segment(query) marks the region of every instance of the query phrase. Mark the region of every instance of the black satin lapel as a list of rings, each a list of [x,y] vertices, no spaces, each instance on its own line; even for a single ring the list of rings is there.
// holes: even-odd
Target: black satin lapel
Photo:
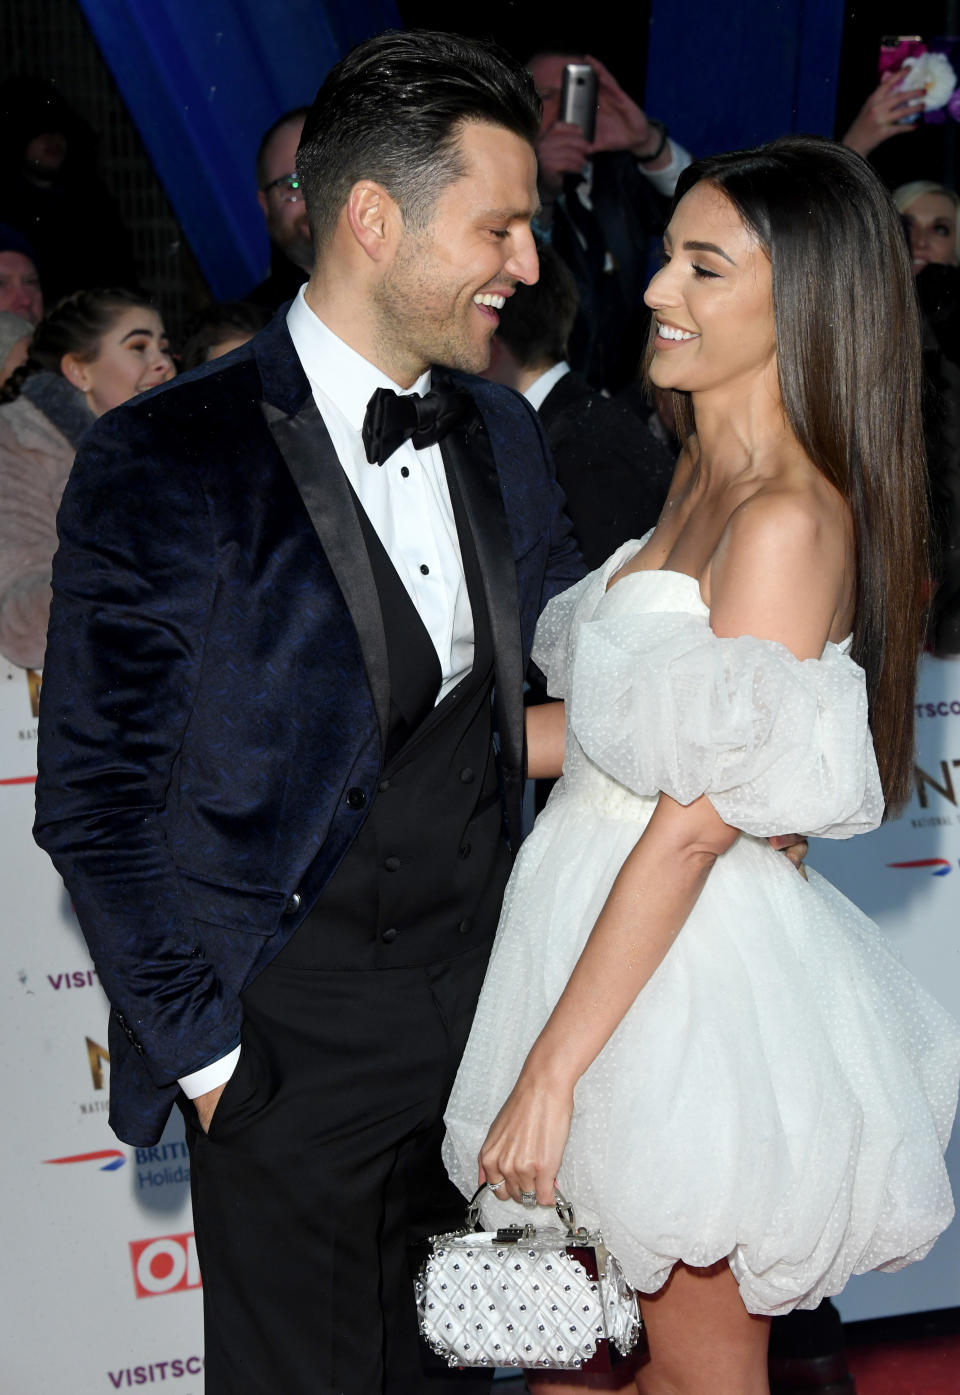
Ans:
[[[312,394],[292,417],[265,401],[262,405],[267,424],[289,470],[344,597],[359,638],[382,739],[389,728],[389,670],[385,635],[377,590],[350,487]]]
[[[467,429],[454,429],[440,444],[446,467],[455,470],[480,564],[494,648],[495,688],[502,761],[506,770],[518,776],[523,767],[524,720],[522,694],[524,678],[516,571],[510,534],[489,438],[482,422],[478,417]]]

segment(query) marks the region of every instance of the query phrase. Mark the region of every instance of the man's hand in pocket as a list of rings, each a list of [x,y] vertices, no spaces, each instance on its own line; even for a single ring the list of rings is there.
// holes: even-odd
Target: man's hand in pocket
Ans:
[[[218,1102],[227,1082],[226,1082],[195,1098],[194,1103],[201,1128],[205,1134],[209,1132],[210,1125]]]

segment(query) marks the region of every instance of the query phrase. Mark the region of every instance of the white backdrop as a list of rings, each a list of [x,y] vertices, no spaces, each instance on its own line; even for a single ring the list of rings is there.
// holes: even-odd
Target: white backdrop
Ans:
[[[960,660],[926,659],[921,669],[917,698],[917,769],[915,794],[902,815],[869,835],[841,842],[816,839],[809,858],[812,864],[877,921],[918,979],[960,1019]],[[845,1321],[960,1306],[960,1224],[955,1221],[925,1260],[894,1275],[870,1274],[854,1278],[836,1302]],[[955,1197],[960,1198],[960,1130],[955,1126],[948,1157]]]
[[[22,1395],[46,1395],[56,1389],[87,1395],[161,1385],[173,1395],[203,1395],[201,1305],[190,1210],[186,1150],[177,1113],[158,1148],[140,1151],[119,1143],[107,1126],[106,1002],[59,879],[31,838],[38,678],[0,660],[0,848],[4,925],[0,949],[3,990],[1,1026],[7,1097],[0,1161],[4,1248],[2,1308],[6,1329],[0,1360],[0,1389]],[[922,672],[918,699],[919,789],[903,817],[868,836],[841,843],[816,842],[810,860],[879,922],[915,973],[960,1017],[960,662],[927,660]],[[927,1259],[896,1276],[870,1275],[852,1281],[838,1303],[847,1320],[960,1305],[960,1226],[953,1226]],[[955,1130],[951,1159],[955,1190],[960,1193],[960,1137]]]
[[[107,1005],[59,877],[32,839],[36,730],[36,676],[0,661],[0,883],[3,889],[1,1041],[8,1066],[0,1165],[2,1203],[4,1336],[0,1353],[0,1390],[13,1395],[96,1395],[148,1386],[177,1395],[203,1395],[200,1282],[192,1242],[188,1163],[178,1113],[156,1150],[137,1150],[120,1143],[107,1125],[109,1064],[106,1053]]]

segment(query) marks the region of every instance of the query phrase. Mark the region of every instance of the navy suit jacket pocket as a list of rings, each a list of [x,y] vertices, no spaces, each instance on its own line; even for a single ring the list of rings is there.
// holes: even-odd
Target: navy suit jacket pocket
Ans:
[[[282,892],[270,889],[240,887],[215,881],[181,867],[177,871],[191,911],[197,937],[197,955],[210,963],[223,983],[238,993],[246,983],[251,969],[261,953],[265,940],[276,932],[287,900]]]

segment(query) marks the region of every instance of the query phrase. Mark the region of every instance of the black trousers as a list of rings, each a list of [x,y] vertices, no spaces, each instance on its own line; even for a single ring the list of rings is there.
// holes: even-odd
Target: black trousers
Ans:
[[[271,964],[246,992],[240,1064],[221,1096],[208,1136],[199,1129],[192,1106],[187,1105],[195,1229],[204,1290],[207,1395],[437,1395],[490,1388],[490,1373],[450,1371],[423,1348],[418,1335],[407,1243],[462,1224],[466,1203],[447,1178],[440,1159],[443,1109],[464,1047],[485,968],[489,945],[427,968],[333,971]]]

